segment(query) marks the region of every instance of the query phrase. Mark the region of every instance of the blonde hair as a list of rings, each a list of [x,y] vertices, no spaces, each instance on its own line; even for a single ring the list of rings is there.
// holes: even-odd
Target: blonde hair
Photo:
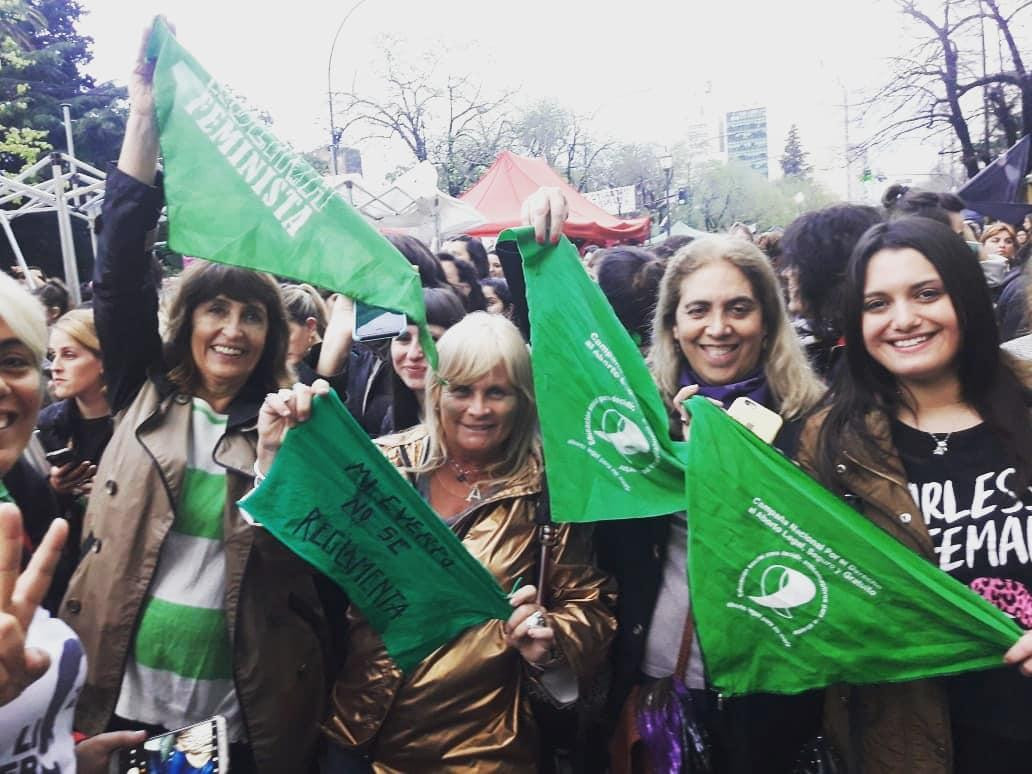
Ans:
[[[445,464],[448,458],[448,450],[444,441],[440,418],[442,393],[450,385],[470,385],[487,375],[499,364],[503,366],[518,399],[510,437],[504,440],[503,456],[487,470],[493,481],[502,481],[516,477],[534,458],[538,441],[537,416],[529,351],[517,328],[505,317],[478,311],[468,315],[445,332],[437,344],[439,362],[436,370],[431,370],[426,381],[425,420],[429,438],[426,462],[419,468],[419,472],[429,472]]]
[[[682,285],[685,278],[704,266],[723,260],[735,267],[747,278],[761,310],[765,342],[762,355],[764,372],[770,389],[778,403],[778,411],[788,419],[797,418],[814,406],[824,392],[824,387],[812,371],[787,315],[780,286],[767,258],[754,244],[727,235],[711,235],[696,240],[679,250],[669,261],[661,282],[653,324],[653,339],[648,361],[654,377],[669,407],[680,388],[679,379],[685,358],[673,333]]]
[[[53,328],[61,331],[89,350],[95,355],[99,357],[101,353],[100,344],[95,327],[93,309],[74,309],[64,314],[54,323]]]
[[[979,241],[984,245],[991,237],[1003,232],[1007,232],[1016,243],[1016,233],[1014,228],[1008,224],[1003,222],[997,222],[985,227]],[[1015,243],[1015,248],[1018,246]]]
[[[41,303],[16,280],[4,273],[0,272],[0,316],[11,330],[15,337],[28,347],[34,358],[36,367],[41,370],[47,347],[48,335],[45,312]]]

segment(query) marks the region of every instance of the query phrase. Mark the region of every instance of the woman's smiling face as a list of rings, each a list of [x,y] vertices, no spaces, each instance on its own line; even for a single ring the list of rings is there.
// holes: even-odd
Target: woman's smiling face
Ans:
[[[912,248],[886,249],[876,252],[868,263],[865,277],[862,328],[864,345],[870,356],[903,383],[912,382],[928,383],[944,377],[953,378],[962,337],[954,305],[937,270],[923,254]]]
[[[742,271],[726,260],[716,260],[701,266],[683,279],[672,333],[695,376],[707,385],[723,385],[739,381],[757,368],[762,354],[765,331],[762,310],[749,281]]]
[[[0,317],[0,475],[6,474],[17,460],[28,443],[35,425],[42,400],[40,364],[36,361],[29,347],[17,338],[6,322]]]

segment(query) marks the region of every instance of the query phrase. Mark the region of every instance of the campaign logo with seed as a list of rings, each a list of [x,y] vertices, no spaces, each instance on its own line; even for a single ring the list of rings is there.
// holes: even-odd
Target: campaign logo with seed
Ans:
[[[786,647],[792,647],[793,641],[811,631],[826,616],[828,603],[828,587],[822,575],[814,564],[799,553],[783,551],[770,551],[754,558],[741,572],[735,592],[735,598],[727,606],[760,621],[770,628]]]

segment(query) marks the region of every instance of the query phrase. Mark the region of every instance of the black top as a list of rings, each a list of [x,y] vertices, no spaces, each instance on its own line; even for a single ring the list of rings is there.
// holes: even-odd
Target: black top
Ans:
[[[76,458],[79,462],[88,460],[94,464],[98,462],[111,437],[113,429],[112,417],[108,416],[92,419],[83,419],[74,399],[68,399],[52,404],[41,411],[37,424],[41,442],[47,451],[51,451],[68,446],[74,449]]]
[[[113,416],[133,402],[148,379],[154,384],[163,399],[178,390],[166,376],[171,364],[165,363],[158,323],[158,288],[152,262],[145,247],[147,232],[156,226],[163,198],[161,173],[151,187],[124,173],[112,164],[108,171],[103,212],[98,229],[98,246],[93,278],[95,323],[101,347],[107,393]],[[260,379],[251,378],[230,403],[227,427],[231,429],[254,424],[265,395]]]
[[[1032,629],[1032,560],[1029,543],[1032,511],[1032,492],[1026,491],[1017,495],[1011,491],[1014,469],[995,436],[984,424],[948,434],[929,434],[893,420],[892,435],[906,472],[909,488],[922,513],[931,536],[940,568],[984,597],[1011,616],[1024,629]],[[1007,667],[949,678],[951,709],[955,725],[981,728],[993,734],[1032,741],[1032,684],[1014,668]]]

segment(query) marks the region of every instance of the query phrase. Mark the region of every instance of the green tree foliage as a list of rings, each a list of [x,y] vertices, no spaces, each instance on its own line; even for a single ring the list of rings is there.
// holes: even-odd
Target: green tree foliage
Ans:
[[[786,225],[803,211],[821,207],[834,202],[834,197],[820,185],[805,179],[789,177],[772,182],[741,162],[722,163],[714,161],[702,164],[692,170],[689,178],[676,178],[675,187],[686,190],[688,203],[674,208],[674,219],[705,231],[723,231],[736,222],[755,223],[759,230]]]
[[[808,179],[813,167],[807,163],[808,154],[803,149],[801,144],[797,125],[793,124],[790,128],[786,140],[785,147],[780,163],[784,176],[802,179]]]
[[[127,110],[125,89],[107,83],[98,85],[82,69],[91,59],[91,39],[77,33],[75,27],[83,9],[76,0],[0,0],[0,123],[3,145],[0,151],[0,169],[14,171],[31,162],[49,147],[64,148],[65,142],[60,103],[69,102],[75,125],[76,156],[99,166],[116,157],[124,127]]]

